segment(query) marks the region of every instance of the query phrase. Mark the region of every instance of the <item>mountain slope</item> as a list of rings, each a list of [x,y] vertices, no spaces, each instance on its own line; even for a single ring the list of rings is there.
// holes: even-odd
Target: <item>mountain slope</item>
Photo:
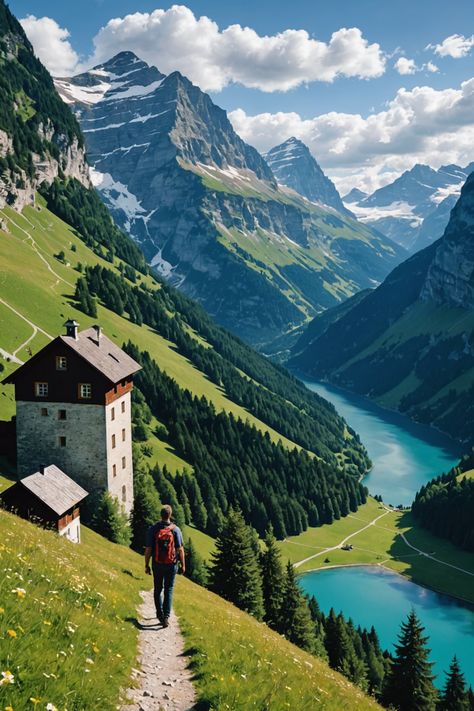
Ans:
[[[313,204],[293,191],[278,186],[272,172],[262,157],[238,137],[222,109],[177,71],[165,77],[127,51],[81,76],[55,82],[62,96],[76,111],[84,131],[94,182],[115,219],[141,245],[149,262],[170,282],[201,303],[222,325],[259,345],[306,321],[310,316],[383,278],[402,257],[402,250],[346,215],[335,214],[332,209]]]
[[[73,176],[85,184],[89,183],[88,170],[85,160],[82,136],[77,122],[61,101],[55,90],[51,77],[34,55],[32,47],[21,26],[1,0],[0,7],[0,207],[6,204],[15,205],[19,210],[24,204],[32,204],[36,187],[44,182],[50,182],[60,173],[66,176]]]
[[[342,213],[351,214],[344,205],[334,184],[324,173],[306,145],[295,137],[291,137],[284,142],[272,148],[264,156],[278,182],[294,190],[308,200],[332,207]]]
[[[128,688],[133,669],[136,665],[137,630],[135,624],[140,590],[149,586],[151,581],[143,572],[143,557],[124,547],[112,544],[83,526],[83,542],[77,546],[14,516],[0,510],[0,558],[4,569],[9,569],[9,577],[3,576],[0,586],[2,594],[2,642],[15,681],[1,689],[3,704],[19,710],[34,706],[30,698],[40,699],[42,709],[49,703],[58,708],[115,710],[124,701],[122,690]],[[203,708],[236,708],[235,701],[239,696],[256,708],[263,709],[270,695],[275,708],[285,708],[290,701],[301,709],[314,708],[314,699],[324,695],[324,706],[327,711],[348,707],[361,711],[377,710],[380,706],[322,661],[304,652],[243,612],[180,575],[175,594],[175,603],[186,638],[190,663],[200,665],[197,683],[198,699]],[[284,682],[289,664],[291,669],[291,683],[275,684],[272,668]],[[18,587],[26,591],[23,598],[10,591]],[[6,636],[6,629],[13,629],[17,637]],[[31,645],[31,633],[41,644]],[[256,658],[266,661],[257,666]]]
[[[441,237],[448,222],[450,211],[459,197],[461,188],[469,174],[474,168],[474,163],[463,169],[455,165],[447,165],[435,170],[426,165],[417,164],[410,170],[406,171],[393,182],[377,190],[370,195],[359,195],[359,191],[352,191],[344,198],[344,202],[364,224],[369,224],[412,252],[422,249]]]
[[[374,398],[382,404],[396,408],[420,421],[433,424],[460,440],[472,443],[474,427],[474,174],[467,179],[442,238],[395,269],[379,287],[364,297],[338,319],[328,324],[308,346],[295,346],[292,364],[308,373],[326,378],[347,388]]]

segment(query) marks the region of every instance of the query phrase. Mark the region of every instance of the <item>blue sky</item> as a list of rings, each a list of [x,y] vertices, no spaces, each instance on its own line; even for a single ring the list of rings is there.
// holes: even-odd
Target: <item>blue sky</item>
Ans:
[[[345,184],[356,171],[353,164],[362,161],[366,183],[383,181],[415,160],[437,164],[454,160],[469,162],[474,156],[468,153],[473,124],[466,120],[465,101],[471,101],[471,90],[462,92],[461,84],[474,76],[474,2],[470,0],[397,0],[390,2],[383,0],[293,0],[289,3],[267,0],[240,0],[236,3],[211,0],[187,0],[188,15],[165,13],[160,24],[143,30],[143,37],[126,17],[137,12],[169,11],[173,3],[145,0],[82,0],[78,2],[47,0],[10,0],[10,7],[19,19],[33,14],[37,20],[49,17],[70,35],[40,48],[51,26],[31,23],[27,31],[38,53],[50,70],[60,74],[86,66],[92,54],[99,62],[119,49],[131,48],[139,55],[142,46],[145,59],[166,73],[177,67],[210,93],[215,102],[227,110],[241,135],[262,150],[268,149],[272,132],[280,139],[290,129],[309,144],[326,169]],[[421,150],[414,150],[410,135],[394,136],[390,125],[400,119],[401,125],[412,114],[414,109],[423,111],[423,129],[440,137],[435,146],[427,134],[420,139]],[[449,141],[443,138],[446,127],[436,126],[425,115],[437,107],[439,112],[452,111],[453,101],[449,91],[459,91],[457,111],[451,122]],[[352,140],[358,129],[369,136],[376,123],[378,142],[392,144],[396,150],[380,151],[374,140],[366,140],[368,151]],[[331,36],[343,28],[359,28],[359,36],[347,34],[344,57],[331,42]],[[315,51],[313,40],[323,44],[321,52],[330,49],[319,70],[308,52]],[[231,25],[251,28],[254,33],[224,32]],[[291,30],[306,30],[307,40],[284,34]],[[113,18],[121,18],[118,36],[107,24]],[[415,87],[426,87],[423,99],[431,103],[420,108],[420,94]],[[396,98],[401,89],[407,91],[412,103]],[[347,115],[363,117],[365,124],[354,118],[350,127],[343,117]],[[384,114],[395,100],[394,116],[387,120]],[[251,62],[262,61],[253,81]],[[278,46],[273,48],[261,39],[269,35]],[[454,144],[452,131],[460,132],[459,149]],[[351,150],[347,161],[341,160],[349,140]],[[185,29],[175,40],[171,35],[176,27]],[[454,35],[462,36],[445,46],[441,43]],[[281,61],[281,82],[274,62]],[[204,15],[216,25],[198,21]],[[320,119],[336,113],[335,121]],[[104,26],[96,46],[92,41]],[[403,75],[393,67],[399,60]],[[338,143],[334,135],[336,124],[340,133]],[[280,32],[286,39],[276,40]],[[378,120],[367,124],[374,115]]]

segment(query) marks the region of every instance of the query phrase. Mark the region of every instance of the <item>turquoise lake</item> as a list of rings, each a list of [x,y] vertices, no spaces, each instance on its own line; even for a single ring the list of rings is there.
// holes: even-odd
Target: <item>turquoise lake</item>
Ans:
[[[302,575],[300,581],[305,592],[315,596],[322,610],[327,614],[332,606],[337,613],[342,610],[346,617],[351,617],[356,625],[367,627],[374,626],[379,636],[382,647],[393,651],[393,645],[396,641],[401,622],[413,606],[424,625],[429,638],[429,646],[432,651],[430,657],[435,664],[432,671],[437,674],[436,685],[442,688],[445,679],[444,672],[448,667],[454,653],[457,655],[468,684],[474,685],[474,608],[462,605],[452,599],[415,584],[394,573],[376,567],[364,566],[324,570]]]
[[[305,574],[300,579],[305,592],[315,595],[323,611],[327,613],[331,607],[352,618],[355,624],[367,627],[374,626],[384,647],[392,651],[401,624],[413,606],[426,628],[438,686],[444,686],[444,672],[448,667],[454,653],[458,656],[467,681],[474,686],[474,608],[415,584],[396,574],[377,567],[359,567],[332,569]],[[462,454],[462,448],[453,441],[435,430],[412,422],[406,417],[381,408],[362,397],[345,392],[328,384],[303,380],[309,388],[331,402],[361,438],[373,463],[373,470],[363,479],[371,494],[381,494],[385,503],[409,505],[422,484],[455,465]]]
[[[434,429],[413,422],[402,415],[382,408],[362,397],[341,390],[325,383],[305,381],[306,386],[334,404],[337,410],[359,435],[368,452],[373,464],[372,470],[363,480],[372,495],[380,494],[385,503],[395,505],[410,505],[416,493],[422,485],[434,477],[452,468],[459,460],[463,453],[460,445]]]

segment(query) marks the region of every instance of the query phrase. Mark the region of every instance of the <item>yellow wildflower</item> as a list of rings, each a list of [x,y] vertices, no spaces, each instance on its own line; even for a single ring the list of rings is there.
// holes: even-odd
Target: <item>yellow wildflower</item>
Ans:
[[[93,609],[91,605],[87,603],[84,603],[84,608],[87,610],[91,611]]]
[[[43,625],[50,626],[52,625],[51,621],[47,620],[43,620]]]
[[[17,634],[15,630],[11,629],[10,628],[7,632],[8,636],[12,638],[16,638],[17,636]]]
[[[29,699],[33,704],[35,706],[41,702],[41,699],[34,697],[30,697],[30,699]]]
[[[100,650],[95,644],[92,648],[93,652],[97,654],[97,652],[98,654]]]
[[[12,709],[14,708],[10,706],[6,706],[5,709],[5,711],[15,711]]]
[[[3,614],[4,612],[4,608],[0,607],[0,614]]]
[[[26,590],[18,587],[12,590],[13,591],[11,592],[15,594],[21,599],[25,598],[26,594]]]

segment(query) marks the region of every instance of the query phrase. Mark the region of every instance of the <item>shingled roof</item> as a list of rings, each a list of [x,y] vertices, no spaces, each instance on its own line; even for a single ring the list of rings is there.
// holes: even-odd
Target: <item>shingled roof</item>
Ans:
[[[89,493],[80,486],[54,464],[44,468],[43,473],[37,472],[26,477],[19,481],[17,484],[23,486],[31,492],[59,516],[61,516],[87,496]]]
[[[97,328],[93,327],[78,333],[76,337],[63,335],[58,338],[93,366],[107,378],[114,383],[126,378],[141,369],[140,365]]]

